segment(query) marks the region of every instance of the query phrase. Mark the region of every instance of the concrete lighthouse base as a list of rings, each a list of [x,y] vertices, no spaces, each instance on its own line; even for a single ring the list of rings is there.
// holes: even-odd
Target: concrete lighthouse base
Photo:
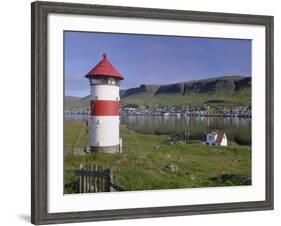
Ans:
[[[119,153],[120,151],[120,145],[118,144],[119,145],[105,146],[91,146],[90,151],[93,152],[111,153]]]

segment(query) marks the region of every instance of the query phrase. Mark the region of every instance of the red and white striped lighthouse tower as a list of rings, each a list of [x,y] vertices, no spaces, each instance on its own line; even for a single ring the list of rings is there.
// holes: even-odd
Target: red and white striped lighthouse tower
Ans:
[[[120,152],[119,124],[120,124],[119,113],[119,89],[120,81],[124,79],[121,74],[117,71],[109,61],[106,54],[103,54],[103,58],[85,77],[89,79],[91,88],[91,103],[90,105],[91,109],[90,132],[90,141],[91,151],[98,152],[106,152],[111,153]]]

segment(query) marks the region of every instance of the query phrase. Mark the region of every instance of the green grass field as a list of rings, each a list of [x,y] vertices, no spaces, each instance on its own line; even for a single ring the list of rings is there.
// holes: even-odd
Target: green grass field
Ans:
[[[147,135],[138,133],[121,126],[120,135],[123,140],[123,153],[109,154],[102,153],[82,154],[71,154],[72,148],[83,148],[87,142],[86,126],[80,122],[74,121],[65,121],[64,128],[64,146],[65,150],[64,165],[65,193],[76,193],[77,181],[78,178],[74,175],[74,170],[79,168],[79,164],[102,164],[104,168],[111,167],[115,169],[114,174],[114,182],[131,191],[136,190],[169,189],[199,187],[224,186],[239,185],[250,184],[239,177],[222,179],[223,180],[212,179],[221,175],[241,175],[251,178],[251,148],[248,146],[241,146],[231,142],[228,147],[210,146],[203,145],[198,141],[190,141],[187,145],[176,141],[172,144],[168,143],[165,135]]]

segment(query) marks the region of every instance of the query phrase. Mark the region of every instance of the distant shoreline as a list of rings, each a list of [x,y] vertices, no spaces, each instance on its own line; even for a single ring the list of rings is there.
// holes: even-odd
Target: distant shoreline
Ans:
[[[215,117],[232,118],[252,118],[252,116],[250,115],[233,115],[215,114],[196,114],[182,115],[184,114],[178,115],[174,114],[166,115],[158,114],[160,115],[154,114],[132,114],[131,114],[124,113],[119,115],[122,116],[120,115],[129,116],[145,116],[162,117]],[[90,114],[82,113],[64,113],[65,115],[69,115],[86,116],[90,116]]]

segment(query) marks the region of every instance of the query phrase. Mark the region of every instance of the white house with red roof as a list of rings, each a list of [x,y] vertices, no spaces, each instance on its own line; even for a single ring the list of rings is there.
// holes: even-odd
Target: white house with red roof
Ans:
[[[204,134],[203,138],[202,143],[208,145],[212,145],[227,146],[227,138],[225,132],[222,130],[212,130],[214,131],[210,131]]]

